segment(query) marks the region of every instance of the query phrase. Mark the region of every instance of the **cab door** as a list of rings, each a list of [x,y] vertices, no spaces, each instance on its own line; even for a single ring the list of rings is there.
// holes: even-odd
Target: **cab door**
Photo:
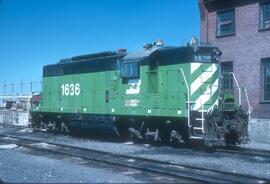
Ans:
[[[153,109],[160,109],[160,105],[161,97],[159,90],[159,77],[158,62],[157,60],[153,60],[149,62],[149,65],[147,75],[147,93],[149,98],[148,99],[148,108]]]

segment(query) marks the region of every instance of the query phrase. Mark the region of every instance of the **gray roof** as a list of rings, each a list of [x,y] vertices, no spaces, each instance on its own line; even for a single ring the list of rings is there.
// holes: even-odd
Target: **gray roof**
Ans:
[[[150,49],[146,49],[135,52],[128,53],[123,59],[124,60],[131,60],[138,59],[142,59],[149,56],[157,50],[161,48],[159,47],[154,47]]]

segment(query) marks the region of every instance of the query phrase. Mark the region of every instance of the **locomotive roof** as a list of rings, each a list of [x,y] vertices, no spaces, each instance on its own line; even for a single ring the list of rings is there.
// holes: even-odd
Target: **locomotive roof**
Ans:
[[[181,62],[191,62],[194,54],[194,49],[196,48],[198,52],[208,52],[218,47],[208,46],[210,45],[205,46],[194,46],[190,46],[178,47],[169,46],[163,47],[154,47],[150,49],[145,49],[140,51],[128,53],[127,55],[109,51],[98,53],[83,55],[61,60],[57,63],[52,65],[48,65],[43,67],[43,77],[53,76],[68,75],[82,73],[86,73],[104,71],[111,71],[116,69],[116,63],[119,59],[123,62],[133,60],[139,60],[142,65],[147,65],[151,59],[159,59],[159,65],[166,65],[175,64]]]
[[[98,60],[102,59],[111,58],[119,56],[115,51],[104,51],[106,52],[102,52],[90,54],[76,56],[69,58],[62,59],[56,64],[64,64],[76,62],[87,61],[94,60]]]
[[[146,49],[134,52],[129,53],[122,59],[125,60],[131,60],[136,59],[149,57],[152,54],[157,50],[161,48],[155,47],[154,47],[150,49]]]
[[[191,46],[185,46],[177,47],[173,46],[159,47],[153,47],[150,49],[146,49],[135,52],[128,53],[123,59],[124,61],[127,60],[144,60],[148,58],[163,58],[164,60],[164,57],[168,59],[173,58],[177,58],[182,60],[189,59],[193,55],[195,46],[189,45]],[[196,46],[200,53],[201,52],[209,52],[209,48],[210,49],[218,48],[210,45],[199,45],[201,46]]]

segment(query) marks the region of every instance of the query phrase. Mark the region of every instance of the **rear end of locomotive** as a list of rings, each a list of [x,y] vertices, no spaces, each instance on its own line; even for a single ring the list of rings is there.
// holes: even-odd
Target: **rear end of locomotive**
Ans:
[[[249,141],[248,131],[250,115],[252,109],[249,104],[247,92],[245,88],[241,88],[233,72],[221,73],[220,63],[221,51],[217,48],[206,45],[200,45],[196,43],[191,46],[194,48],[193,60],[190,64],[190,76],[188,78],[188,86],[187,118],[189,130],[190,140],[202,140],[206,146],[231,145],[244,144]],[[228,79],[236,88],[229,89],[225,86]],[[244,109],[243,106],[243,101],[244,103]]]

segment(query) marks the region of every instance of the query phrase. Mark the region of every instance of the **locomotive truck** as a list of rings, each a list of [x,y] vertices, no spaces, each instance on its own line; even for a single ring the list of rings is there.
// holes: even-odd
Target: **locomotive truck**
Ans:
[[[75,129],[87,130],[91,133],[104,132],[124,137],[129,137],[133,139],[144,139],[167,143],[188,143],[198,140],[203,141],[206,145],[243,144],[249,141],[248,130],[249,112],[244,112],[241,105],[233,98],[227,98],[222,86],[219,60],[222,52],[215,46],[200,44],[196,42],[185,46],[164,46],[163,42],[159,41],[152,44],[147,44],[139,51],[128,53],[123,48],[117,52],[111,51],[77,56],[61,60],[55,64],[44,66],[43,71],[43,84],[40,103],[31,110],[32,127],[44,129],[55,132],[69,132]]]

